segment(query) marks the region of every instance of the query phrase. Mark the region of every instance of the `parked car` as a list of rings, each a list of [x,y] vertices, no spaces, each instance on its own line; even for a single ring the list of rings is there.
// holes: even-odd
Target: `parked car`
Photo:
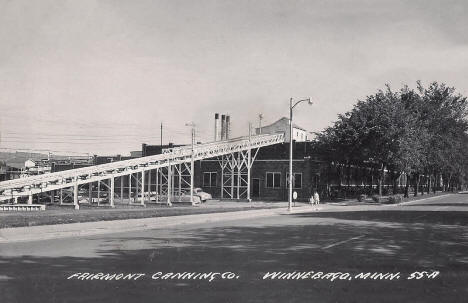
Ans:
[[[199,197],[202,202],[207,202],[205,201],[210,200],[212,199],[212,195],[203,191],[201,188],[194,188],[193,193],[193,195]]]

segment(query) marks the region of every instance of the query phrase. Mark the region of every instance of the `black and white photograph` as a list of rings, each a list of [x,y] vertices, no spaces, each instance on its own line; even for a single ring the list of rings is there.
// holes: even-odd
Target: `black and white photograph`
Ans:
[[[357,302],[468,302],[468,2],[464,0],[7,0],[0,0],[0,303],[163,302],[203,303],[208,302]]]

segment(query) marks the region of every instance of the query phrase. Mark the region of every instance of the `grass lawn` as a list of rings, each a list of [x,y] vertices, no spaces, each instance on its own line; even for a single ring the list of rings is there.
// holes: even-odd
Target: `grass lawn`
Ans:
[[[92,207],[83,207],[79,210],[75,210],[68,206],[48,206],[45,211],[23,212],[25,211],[11,212],[0,212],[0,228],[18,227],[29,226],[59,224],[102,221],[159,217],[211,213],[217,213],[257,209],[266,209],[279,207],[278,203],[254,203],[250,204],[245,202],[226,202],[212,201],[199,206],[178,206],[176,205],[172,207],[151,205],[145,208],[141,207],[130,208],[126,205],[116,205],[116,208]]]

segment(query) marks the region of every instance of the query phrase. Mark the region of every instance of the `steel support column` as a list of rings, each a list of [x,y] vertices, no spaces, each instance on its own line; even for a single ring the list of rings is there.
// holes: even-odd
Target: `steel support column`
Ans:
[[[237,200],[241,199],[240,198],[240,194],[241,176],[241,171],[242,163],[240,157],[240,152],[238,152],[237,155],[238,156],[237,161]]]
[[[151,201],[151,189],[152,191],[151,184],[151,172],[153,171],[149,170],[148,173],[148,201],[146,202],[150,203]]]
[[[171,201],[172,185],[172,167],[170,163],[169,162],[168,169],[167,167],[168,171],[167,185],[168,183],[167,190],[167,205],[170,206],[172,205]]]
[[[222,156],[221,159],[221,201],[224,197],[224,167],[225,169],[224,162],[224,156]]]
[[[190,200],[193,205],[194,200],[193,199],[194,181],[194,155],[192,151],[192,153],[190,167]]]
[[[142,171],[141,174],[142,175],[141,180],[141,205],[145,205],[145,171]]]
[[[78,196],[78,183],[75,182],[73,188],[74,188],[73,190],[74,196],[73,194],[74,199],[73,197],[74,208],[77,210],[79,209]]]
[[[179,164],[178,167],[178,190],[179,202],[181,202],[182,190],[182,164]]]
[[[114,194],[115,180],[113,176],[112,176],[110,180],[110,195],[109,199],[110,205],[111,207],[115,207],[114,202]]]
[[[89,204],[92,204],[92,194],[93,184],[91,181],[88,186],[88,196]]]
[[[250,202],[252,201],[251,196],[251,192],[250,194],[251,188],[251,165],[252,167],[251,158],[251,150],[249,147],[248,151],[247,168],[247,198],[248,202]]]
[[[140,183],[139,178],[139,174],[137,171],[136,176],[135,180],[136,178],[135,191],[136,189],[134,201],[136,204],[138,201],[139,191],[140,191],[139,187]]]
[[[97,183],[98,184],[97,195],[97,205],[100,206],[100,196],[101,182],[99,179]]]
[[[131,173],[127,176],[129,176],[129,180],[128,195],[128,204],[131,204],[131,199],[132,187],[131,183],[132,185],[132,175]]]
[[[124,192],[124,178],[122,175],[120,178],[120,201],[123,205],[123,200],[124,200],[123,196]]]
[[[155,182],[156,183],[155,186],[156,198],[156,202],[160,201],[159,200],[159,191],[158,193],[159,189],[158,186],[159,184],[158,183],[159,179],[158,181],[159,175],[159,168],[156,169]]]
[[[234,172],[236,163],[235,162],[235,156],[233,153],[231,156],[231,165],[230,163],[231,169],[231,189],[230,196],[232,200],[234,196],[234,178],[235,174]]]

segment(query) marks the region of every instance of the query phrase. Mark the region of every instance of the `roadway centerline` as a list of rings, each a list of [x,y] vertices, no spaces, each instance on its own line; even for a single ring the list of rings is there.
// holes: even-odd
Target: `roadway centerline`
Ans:
[[[340,241],[329,245],[322,248],[324,249],[328,249],[345,243],[362,238],[366,236],[367,235],[363,235],[359,236],[347,239],[347,240]]]

